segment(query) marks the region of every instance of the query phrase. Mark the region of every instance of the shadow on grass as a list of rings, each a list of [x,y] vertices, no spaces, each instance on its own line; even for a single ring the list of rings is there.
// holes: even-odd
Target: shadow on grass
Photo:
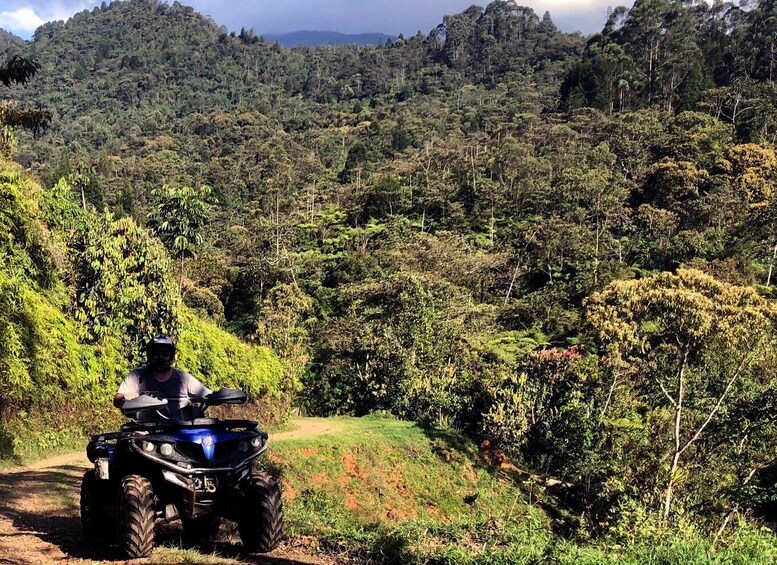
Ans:
[[[189,546],[178,546],[187,549],[198,549],[208,556],[217,556],[222,558],[234,560],[237,563],[249,565],[306,565],[310,562],[300,561],[286,557],[269,555],[247,554],[243,549],[241,544],[228,541],[219,541],[209,547]]]
[[[336,563],[356,563],[374,565],[396,565],[418,561],[411,548],[411,542],[406,532],[398,531],[387,531],[382,524],[377,523],[362,524],[357,535],[340,532],[336,534],[322,536],[317,540],[320,549],[324,554],[337,557],[342,560]]]
[[[581,510],[575,491],[562,485],[547,486],[537,479],[541,478],[517,467],[505,458],[504,464],[491,464],[472,441],[457,433],[430,428],[422,428],[431,443],[434,453],[442,460],[447,463],[459,462],[463,460],[469,461],[475,469],[484,470],[496,479],[510,482],[526,495],[524,502],[538,507],[544,511],[551,521],[551,528],[554,534],[567,539],[572,538],[579,531]]]
[[[79,498],[81,478],[85,468],[75,465],[64,465],[60,467],[0,472],[0,515],[12,521],[14,531],[0,534],[0,539],[27,536],[33,536],[45,543],[56,547],[70,559],[109,561],[125,561],[116,549],[107,543],[93,543],[85,538],[81,528]],[[233,559],[239,563],[262,565],[304,565],[301,561],[280,557],[245,554],[240,544],[220,542],[203,549],[203,561],[214,555]],[[186,549],[198,549],[183,544],[180,523],[158,526],[156,532],[156,546]],[[41,547],[41,563],[47,559],[45,547]],[[5,556],[0,556],[0,564],[4,563]],[[15,545],[12,541],[9,546]]]

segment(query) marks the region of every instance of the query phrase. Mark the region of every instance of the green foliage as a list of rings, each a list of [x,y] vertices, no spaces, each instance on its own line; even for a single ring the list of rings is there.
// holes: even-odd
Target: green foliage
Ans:
[[[126,354],[138,353],[151,336],[160,333],[176,335],[180,326],[177,313],[180,296],[171,280],[169,261],[162,246],[129,218],[114,220],[109,214],[93,219],[83,238],[84,250],[76,257],[74,269],[76,300],[75,316],[88,332],[87,338],[97,342],[107,335],[122,335]]]
[[[645,108],[661,109],[669,113],[678,110],[709,109],[713,115],[725,115],[743,141],[773,140],[774,132],[773,84],[775,68],[773,32],[769,40],[767,30],[775,31],[773,2],[764,2],[747,9],[716,4],[700,6],[661,0],[642,0],[630,8],[622,7],[613,10],[603,30],[589,39],[581,57],[566,77],[561,89],[561,106],[568,109],[590,106],[605,111],[620,112]]]
[[[364,414],[377,409],[384,409],[401,416],[445,428],[451,426],[475,428],[480,416],[471,401],[479,386],[478,381],[490,374],[492,360],[498,356],[482,343],[467,343],[468,335],[478,335],[468,325],[488,325],[488,311],[467,303],[466,294],[450,285],[440,284],[414,275],[398,275],[379,282],[349,286],[339,322],[331,326],[324,338],[329,345],[322,356],[313,363],[322,378],[309,377],[305,395],[309,409],[315,413],[347,413]]]
[[[590,371],[577,348],[564,351],[544,350],[536,353],[519,367],[518,371],[509,374],[488,389],[492,397],[488,403],[488,411],[484,416],[484,434],[498,443],[503,449],[520,456],[535,468],[554,476],[572,477],[579,472],[579,467],[593,446],[596,425],[590,388],[592,376],[585,374]]]
[[[210,186],[202,186],[196,190],[187,186],[177,188],[165,185],[160,189],[156,188],[150,193],[157,203],[149,214],[149,224],[153,232],[161,239],[180,261],[180,287],[183,292],[184,268],[184,258],[196,256],[194,249],[200,246],[203,241],[201,230],[208,216],[211,205],[208,201],[211,190]]]
[[[2,320],[4,379],[4,400],[14,407],[34,397],[37,402],[46,404],[63,399],[68,396],[76,396],[87,400],[89,396],[96,394],[95,400],[104,401],[108,395],[97,392],[118,382],[119,372],[123,364],[115,340],[97,348],[91,348],[78,342],[77,338],[78,332],[77,326],[47,300],[44,296],[23,284],[18,284],[11,288],[9,279],[0,279],[5,296],[14,296],[15,300],[8,302]]]
[[[275,354],[267,348],[249,345],[181,309],[176,286],[170,282],[168,258],[161,244],[130,219],[115,220],[109,215],[98,215],[79,206],[68,182],[63,179],[49,193],[22,177],[17,168],[0,162],[0,197],[4,203],[0,217],[6,236],[0,242],[0,400],[3,406],[1,456],[27,460],[58,449],[73,449],[87,434],[117,425],[120,416],[110,402],[120,380],[138,359],[147,336],[162,331],[180,334],[180,365],[215,387],[244,388],[253,399],[294,391],[294,383]],[[58,413],[58,419],[51,420],[50,412]]]
[[[8,53],[34,51],[42,72],[25,90],[4,89],[10,97],[53,107],[59,117],[51,136],[36,140],[15,131],[18,155],[53,188],[44,196],[19,200],[17,195],[34,189],[13,170],[5,176],[0,252],[13,296],[42,296],[55,310],[79,316],[73,326],[83,347],[115,346],[116,356],[133,358],[148,332],[181,330],[187,367],[215,386],[245,377],[251,392],[290,395],[302,380],[300,404],[315,414],[385,411],[494,441],[525,467],[570,484],[568,502],[580,518],[564,525],[583,535],[612,534],[661,558],[714,559],[700,537],[669,538],[659,506],[671,498],[672,526],[717,530],[723,519],[766,510],[774,496],[768,452],[775,439],[774,351],[758,313],[777,296],[777,206],[774,151],[777,99],[774,77],[773,1],[746,7],[650,0],[615,9],[601,33],[585,39],[557,31],[550,18],[503,0],[449,15],[434,30],[379,47],[280,48],[248,32],[230,35],[182,4],[128,0],[41,26],[31,43],[8,41]],[[188,307],[249,340],[276,350],[283,366],[180,309],[164,249],[139,226],[147,219],[180,262],[180,290]],[[24,321],[8,307],[8,374],[29,387]],[[681,364],[685,389],[679,436],[687,441],[713,416],[676,462],[672,437]],[[377,550],[406,559],[409,541],[400,533],[385,531]],[[715,409],[744,351],[755,351]],[[207,207],[210,195],[190,187],[211,186],[220,206]],[[525,559],[520,549],[492,560]],[[439,560],[466,559],[450,548]],[[98,218],[90,205],[114,211]],[[627,562],[637,555],[610,548]]]
[[[202,186],[196,190],[190,187],[182,187],[178,188],[165,185],[160,189],[154,189],[151,193],[152,197],[156,200],[156,204],[149,216],[149,223],[152,229],[177,257],[195,257],[194,248],[202,244],[201,228],[208,216],[209,208],[208,198],[211,192],[210,186]]]
[[[31,131],[36,135],[45,130],[50,126],[52,116],[51,112],[40,107],[30,110],[21,109],[13,102],[2,100],[0,104],[0,149],[5,153],[13,153],[16,148],[16,141],[13,134],[13,128],[24,128]],[[25,84],[35,76],[41,67],[38,62],[15,54],[11,58],[0,65],[0,83],[7,87],[13,84]]]
[[[515,477],[498,477],[479,460],[477,448],[472,442],[457,434],[424,429],[410,423],[372,416],[364,419],[337,418],[327,422],[333,429],[319,436],[275,440],[270,457],[273,468],[280,476],[285,499],[286,533],[292,537],[317,538],[324,547],[360,563],[521,563],[540,558],[550,545],[551,534],[548,521],[541,510],[530,504],[540,494],[527,492]]]
[[[759,434],[767,431],[771,418],[758,409],[771,392],[771,385],[762,368],[773,356],[777,308],[759,295],[754,289],[726,284],[695,270],[679,270],[676,275],[666,273],[640,280],[616,282],[588,299],[588,319],[605,348],[613,375],[612,394],[639,401],[648,412],[642,417],[653,438],[662,438],[652,446],[657,458],[671,461],[668,470],[656,461],[641,482],[667,483],[662,495],[664,519],[669,516],[676,489],[684,488],[690,502],[717,490],[716,501],[723,502],[723,491],[744,486],[750,481],[743,468],[757,469],[768,462],[761,450]],[[750,421],[761,432],[751,437],[735,432],[725,424],[732,410],[737,410],[742,421]],[[731,474],[712,479],[712,475],[725,469]],[[622,388],[614,392],[619,379]]]
[[[299,391],[301,378],[309,368],[311,355],[311,343],[310,328],[314,322],[312,318],[312,301],[295,285],[279,285],[274,287],[262,304],[260,313],[261,319],[256,332],[256,339],[258,343],[270,348],[281,357],[287,376],[286,381],[292,392]]]
[[[253,398],[269,395],[277,397],[281,392],[294,392],[294,381],[284,381],[284,368],[275,353],[265,347],[248,345],[232,335],[207,322],[201,320],[185,312],[178,340],[177,366],[201,378],[205,385],[215,390],[221,388],[237,388],[243,390]]]
[[[362,563],[441,563],[454,565],[536,563],[603,564],[680,563],[707,564],[772,562],[777,555],[777,542],[768,528],[753,526],[743,519],[732,522],[732,531],[714,542],[685,520],[668,529],[659,517],[634,504],[624,511],[624,527],[596,541],[555,536],[548,517],[565,513],[564,502],[536,487],[525,476],[488,466],[479,457],[476,446],[460,435],[424,429],[405,422],[373,417],[357,420],[344,418],[326,420],[331,429],[320,435],[276,439],[270,455],[270,469],[280,477],[285,502],[286,530],[292,540],[316,540],[326,552]]]

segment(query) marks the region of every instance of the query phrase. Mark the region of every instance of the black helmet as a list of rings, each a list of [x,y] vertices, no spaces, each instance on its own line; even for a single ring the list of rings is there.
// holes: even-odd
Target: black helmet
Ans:
[[[176,349],[174,342],[170,337],[163,335],[156,335],[146,344],[146,350],[147,366],[152,370],[158,372],[165,372],[171,367],[175,357]]]

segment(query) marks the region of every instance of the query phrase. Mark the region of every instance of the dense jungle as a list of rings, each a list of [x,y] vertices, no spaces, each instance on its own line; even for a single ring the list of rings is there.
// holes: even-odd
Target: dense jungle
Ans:
[[[316,417],[346,416],[393,419],[414,422],[428,433],[455,434],[483,468],[512,468],[544,494],[514,494],[529,514],[505,513],[509,501],[494,499],[501,513],[418,522],[389,518],[403,543],[396,547],[351,524],[347,534],[322,527],[304,535],[331,536],[321,550],[375,563],[646,562],[666,563],[769,562],[776,559],[777,437],[777,1],[642,0],[612,10],[602,30],[590,36],[560,32],[549,15],[503,0],[448,16],[433,30],[375,46],[282,47],[246,29],[233,33],[179,2],[118,0],[39,27],[30,42],[0,31],[0,206],[0,450],[4,459],[23,461],[82,446],[84,436],[120,421],[110,401],[125,372],[140,361],[143,342],[158,331],[175,335],[180,345],[178,363],[210,385],[244,388],[264,420],[277,425],[293,412]],[[424,527],[458,548],[417,541]],[[306,504],[300,523],[323,510],[317,498]],[[19,61],[31,62],[23,81],[13,79]],[[514,522],[531,518],[536,536]],[[497,479],[480,490],[509,488]],[[435,481],[420,471],[415,481]]]

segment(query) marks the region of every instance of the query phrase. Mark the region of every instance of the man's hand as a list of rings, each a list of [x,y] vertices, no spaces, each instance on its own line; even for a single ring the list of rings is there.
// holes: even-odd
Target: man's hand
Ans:
[[[139,395],[135,393],[126,393],[128,394],[117,393],[114,398],[113,402],[115,407],[121,409],[125,401],[131,400]]]

